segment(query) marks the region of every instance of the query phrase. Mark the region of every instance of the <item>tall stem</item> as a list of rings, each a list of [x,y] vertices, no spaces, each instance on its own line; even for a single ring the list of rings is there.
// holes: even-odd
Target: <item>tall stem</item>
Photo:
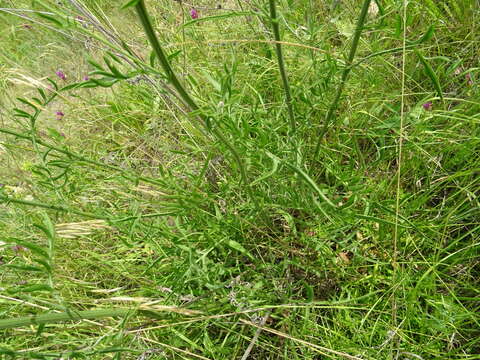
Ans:
[[[327,131],[330,124],[333,118],[334,112],[336,111],[339,102],[349,74],[352,68],[353,61],[357,50],[359,41],[367,15],[369,6],[371,0],[365,0],[362,8],[360,16],[357,22],[356,28],[352,42],[349,55],[346,62],[345,67],[342,74],[341,81],[339,85],[334,99],[327,112],[325,119],[324,124],[318,136],[317,144],[315,149],[314,154],[312,161],[313,163],[315,161],[318,155],[322,140]]]
[[[163,69],[167,76],[169,83],[170,81],[184,102],[189,106],[192,111],[198,110],[199,108],[180,82],[174,72],[158,40],[156,36],[145,7],[144,1],[140,0],[136,6],[136,10],[148,39],[158,58]]]
[[[190,108],[193,112],[200,109],[195,102],[190,96],[178,79],[175,74],[160,44],[152,26],[143,0],[141,0],[135,5],[136,10],[149,41],[154,50],[167,77],[182,99]],[[255,201],[250,188],[250,184],[247,175],[243,162],[237,150],[217,128],[208,128],[208,117],[200,113],[199,116],[203,121],[203,125],[213,133],[229,150],[232,154],[239,168],[242,180],[246,187],[249,196]]]
[[[296,126],[292,103],[290,88],[286,71],[283,55],[282,53],[281,40],[279,28],[279,23],[277,18],[275,0],[269,0],[270,10],[270,14],[272,26],[274,37],[276,42],[275,47],[278,64],[283,84],[290,121],[291,130],[295,133]]]

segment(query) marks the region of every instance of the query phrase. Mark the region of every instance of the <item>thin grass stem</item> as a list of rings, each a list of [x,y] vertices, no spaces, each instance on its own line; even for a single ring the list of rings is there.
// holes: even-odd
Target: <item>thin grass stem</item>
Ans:
[[[258,206],[250,187],[250,183],[242,160],[237,150],[218,129],[208,126],[210,122],[208,117],[200,112],[198,106],[178,79],[169,62],[156,35],[150,20],[143,0],[140,0],[135,6],[139,18],[152,47],[156,54],[165,73],[182,100],[188,105],[191,111],[198,111],[199,115],[203,122],[203,125],[216,137],[225,145],[232,154],[239,168],[240,174],[249,196],[254,202]]]
[[[270,14],[272,27],[275,40],[275,47],[278,64],[282,80],[288,110],[290,121],[290,125],[292,132],[296,132],[296,125],[295,118],[293,110],[292,101],[289,83],[283,56],[281,43],[281,39],[279,27],[279,22],[277,16],[276,9],[275,0],[269,0]]]
[[[342,74],[341,81],[337,89],[336,94],[327,112],[323,126],[319,134],[312,161],[315,162],[319,152],[321,144],[336,111],[350,72],[353,66],[353,62],[358,46],[360,37],[366,20],[369,7],[371,0],[364,0],[363,6],[359,17],[357,23],[349,54]]]

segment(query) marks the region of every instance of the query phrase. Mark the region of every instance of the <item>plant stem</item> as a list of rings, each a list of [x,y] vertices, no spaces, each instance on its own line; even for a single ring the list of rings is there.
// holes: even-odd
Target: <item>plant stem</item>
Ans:
[[[158,185],[164,185],[163,183],[157,180],[146,177],[133,174],[119,167],[112,165],[107,164],[87,158],[67,150],[55,146],[47,143],[40,139],[36,138],[35,140],[36,144],[58,152],[66,155],[78,161],[117,171],[122,173],[126,177],[133,181],[142,181],[153,184]],[[11,130],[0,128],[0,133],[3,133],[14,136],[18,138],[28,140],[33,143],[32,135],[25,135]]]
[[[90,319],[97,319],[109,317],[114,317],[125,316],[136,310],[121,308],[119,309],[105,309],[81,311],[71,311],[60,313],[43,314],[35,316],[31,316],[0,320],[0,329],[5,329],[21,327],[32,325],[38,325],[70,321],[76,321]]]
[[[199,107],[190,96],[178,79],[175,74],[159,42],[151,23],[143,0],[140,0],[136,5],[136,10],[146,34],[153,48],[168,79],[176,90],[184,102],[189,106],[191,111],[198,111]],[[237,150],[218,129],[208,126],[209,118],[200,112],[199,117],[203,120],[203,125],[217,137],[228,149],[232,154],[239,167],[241,178],[246,187],[248,194],[257,205],[250,187],[250,183],[248,179],[244,164]]]
[[[359,41],[367,15],[369,6],[371,0],[364,0],[363,6],[357,24],[349,54],[342,74],[341,81],[339,85],[334,99],[327,112],[323,126],[318,136],[317,143],[312,161],[313,162],[315,161],[318,155],[323,138],[327,131],[334,114],[337,108],[349,74],[353,66],[352,66],[358,46]]]
[[[88,213],[61,206],[55,205],[51,205],[39,202],[23,200],[19,199],[11,198],[11,197],[0,194],[0,202],[12,203],[31,206],[38,207],[58,211],[71,213],[75,214],[89,218],[95,219],[110,220],[110,217],[103,216],[98,214]]]
[[[288,111],[290,120],[290,124],[292,132],[295,132],[296,126],[292,103],[290,88],[286,71],[283,55],[282,53],[281,40],[279,28],[279,22],[277,18],[275,0],[269,0],[271,22],[275,40],[276,41],[275,46],[276,54],[278,62],[279,69],[281,76],[283,84]]]
[[[189,106],[192,111],[198,110],[199,108],[180,82],[174,72],[158,40],[155,34],[153,27],[151,23],[143,0],[140,0],[135,7],[139,18],[150,43],[156,54],[165,73],[166,73],[168,81],[170,81],[179,94],[182,100]]]

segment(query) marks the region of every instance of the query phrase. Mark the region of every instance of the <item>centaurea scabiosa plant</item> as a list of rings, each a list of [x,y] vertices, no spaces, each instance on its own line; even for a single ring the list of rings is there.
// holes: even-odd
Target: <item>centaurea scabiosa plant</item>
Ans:
[[[336,94],[326,114],[323,126],[320,131],[317,141],[316,148],[315,148],[312,161],[315,162],[319,152],[321,144],[330,124],[333,120],[335,111],[336,111],[342,94],[350,72],[354,65],[353,62],[358,46],[360,38],[367,16],[371,0],[364,0],[361,12],[357,22],[356,28],[353,37],[348,57],[345,63],[345,67],[342,74],[340,83],[337,89]]]
[[[244,185],[249,196],[255,204],[258,210],[259,206],[250,188],[250,183],[242,160],[237,150],[218,129],[210,125],[212,118],[202,113],[196,103],[179,80],[172,68],[168,59],[156,35],[152,25],[146,8],[143,0],[140,0],[134,3],[136,11],[149,41],[167,77],[168,82],[170,82],[177,92],[180,98],[189,108],[193,112],[197,112],[199,117],[202,121],[202,125],[224,144],[232,154],[239,169],[241,178]]]

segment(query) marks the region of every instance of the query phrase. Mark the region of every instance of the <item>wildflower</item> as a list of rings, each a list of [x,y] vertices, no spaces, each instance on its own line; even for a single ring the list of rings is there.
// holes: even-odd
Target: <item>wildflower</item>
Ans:
[[[197,19],[199,16],[197,10],[194,8],[193,7],[190,11],[191,18],[193,19]]]
[[[57,120],[62,120],[64,116],[64,113],[62,111],[58,111],[55,113],[56,115]]]
[[[85,81],[89,81],[89,76],[87,75],[83,77],[84,82]]]
[[[27,248],[23,246],[19,245],[14,245],[11,249],[17,253],[22,252],[27,250]]]
[[[59,70],[54,73],[61,79],[64,80],[66,80],[66,75],[63,71]]]
[[[84,17],[78,15],[74,18],[83,26],[81,27],[88,28],[88,26],[87,22]]]
[[[433,109],[432,108],[433,105],[431,101],[428,102],[423,104],[423,108],[428,111]]]
[[[472,80],[470,72],[469,74],[468,72],[465,76],[465,78],[467,82],[467,83],[469,86],[473,85],[473,81]]]

